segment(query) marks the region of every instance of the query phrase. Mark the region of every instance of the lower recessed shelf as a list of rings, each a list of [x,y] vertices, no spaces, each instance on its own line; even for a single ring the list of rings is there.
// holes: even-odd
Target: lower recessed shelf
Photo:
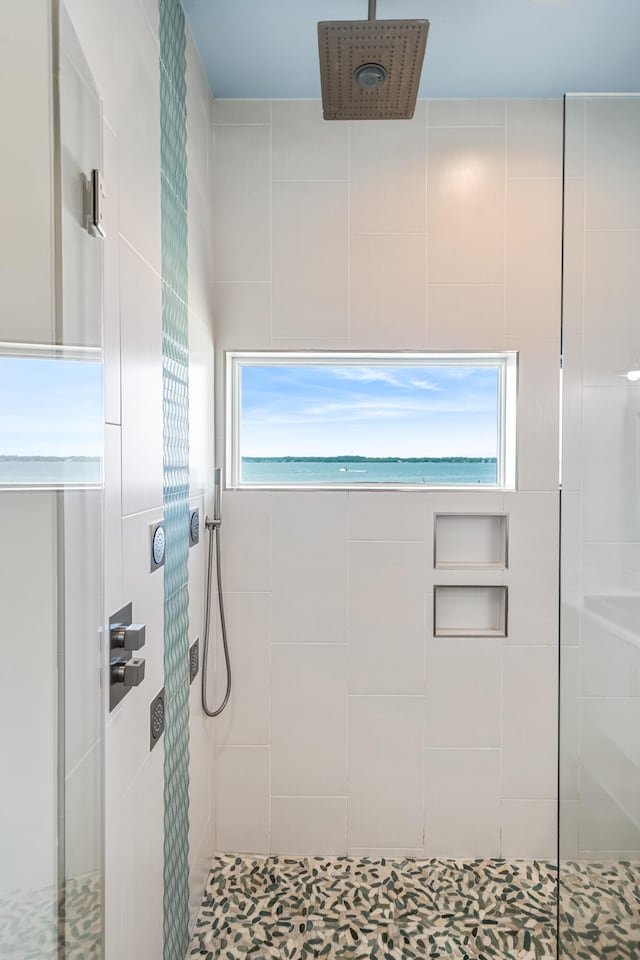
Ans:
[[[507,587],[502,585],[435,585],[434,590],[434,636],[438,638],[459,637],[502,638],[507,636],[507,626],[508,596]]]

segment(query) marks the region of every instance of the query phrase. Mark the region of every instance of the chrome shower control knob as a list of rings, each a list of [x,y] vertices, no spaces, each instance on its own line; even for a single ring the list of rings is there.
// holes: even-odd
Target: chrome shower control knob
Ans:
[[[111,674],[112,682],[124,684],[125,687],[133,687],[137,686],[143,681],[145,674],[145,659],[130,659],[132,660],[116,662],[111,665]]]
[[[146,629],[144,624],[132,624],[128,626],[112,626],[110,632],[112,649],[123,649],[127,651],[132,651],[140,649],[145,643],[146,637]]]

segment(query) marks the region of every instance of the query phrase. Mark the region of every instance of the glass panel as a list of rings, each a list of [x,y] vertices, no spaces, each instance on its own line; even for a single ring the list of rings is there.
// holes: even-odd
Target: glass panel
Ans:
[[[288,484],[329,485],[333,484],[500,485],[504,474],[506,357],[484,361],[461,355],[455,360],[408,357],[396,362],[376,362],[375,356],[359,362],[348,355],[302,360],[284,357],[275,362],[267,354],[234,364],[237,424],[231,434],[238,437],[237,468],[240,483],[273,485]]]
[[[0,607],[3,625],[0,682],[0,769],[2,773],[0,833],[0,954],[15,960],[64,960],[73,956],[96,960],[102,955],[102,729],[104,713],[101,688],[103,436],[102,367],[102,249],[84,228],[84,193],[86,177],[101,160],[101,112],[98,98],[63,9],[47,0],[4,0],[0,6],[0,34],[3,40],[0,92],[4,134],[0,165],[0,268],[3,296],[0,318],[0,528],[4,550],[0,556]]]
[[[102,374],[102,241],[87,232],[85,196],[92,170],[102,168],[102,107],[88,66],[66,13],[61,6],[59,32],[59,99],[60,140],[59,163],[61,262],[58,277],[60,283],[62,340],[76,347],[77,358],[67,362],[64,377],[67,399],[73,392],[82,394],[77,415],[67,420],[64,436],[69,446],[80,445],[83,459],[73,462],[74,474],[82,473],[85,486],[98,484],[97,489],[71,489],[68,483],[60,497],[60,527],[64,543],[60,630],[64,653],[63,732],[60,741],[60,775],[65,817],[60,826],[61,864],[60,917],[66,957],[84,956],[98,959],[102,951],[102,804],[103,788],[102,733],[104,710],[100,681],[101,651],[100,636],[103,619],[102,589],[103,497],[101,488],[104,433]]]
[[[563,363],[563,472],[562,515],[560,846],[560,937],[562,957],[634,957],[640,955],[638,908],[640,879],[640,524],[640,384],[634,374],[640,366],[640,97],[634,96],[568,97],[566,107]]]

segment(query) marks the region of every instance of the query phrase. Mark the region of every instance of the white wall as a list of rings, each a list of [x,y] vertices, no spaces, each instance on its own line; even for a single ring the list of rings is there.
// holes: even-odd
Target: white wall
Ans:
[[[105,219],[106,481],[106,616],[132,601],[135,620],[146,623],[146,678],[106,720],[106,958],[161,957],[163,929],[163,743],[149,751],[149,704],[163,686],[163,573],[149,573],[149,526],[163,515],[162,358],[160,195],[160,80],[158,0],[117,0],[107,4],[94,0],[69,0],[68,8],[104,102],[104,171],[107,197]],[[211,97],[191,39],[187,36],[187,58],[189,257],[190,417],[191,502],[204,515],[211,487],[213,452],[213,348],[211,322],[209,191]],[[203,719],[199,698],[199,677],[190,690],[190,853],[192,916],[198,908],[212,850],[210,789],[212,726]],[[190,643],[203,632],[205,538],[189,553]]]
[[[570,97],[567,102],[567,170],[565,214],[563,529],[562,688],[562,835],[564,855],[573,859],[640,859],[640,756],[635,735],[640,719],[640,638],[637,615],[640,610],[640,528],[638,438],[640,383],[630,383],[620,374],[640,366],[640,282],[637,275],[640,256],[640,172],[637,161],[640,144],[640,97]]]
[[[558,397],[562,167],[562,104],[558,101],[421,101],[412,122],[324,123],[318,102],[217,101],[215,111],[215,190],[216,334],[219,364],[225,348],[519,350],[519,492],[228,492],[224,501],[224,574],[235,683],[231,705],[216,726],[216,849],[260,853],[409,853],[418,855],[537,857],[554,855],[556,810]],[[510,569],[476,574],[432,570],[433,513],[506,510],[510,516]],[[434,639],[430,614],[435,583],[508,583],[511,624],[508,639]],[[218,462],[222,462],[222,366],[218,366]]]

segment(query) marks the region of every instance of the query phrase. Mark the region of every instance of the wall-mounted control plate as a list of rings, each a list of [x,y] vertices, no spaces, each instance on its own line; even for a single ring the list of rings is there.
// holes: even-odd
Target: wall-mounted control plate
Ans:
[[[200,665],[199,644],[199,638],[196,639],[189,649],[189,669],[190,685],[198,675]]]
[[[150,567],[151,573],[165,564],[165,559],[166,541],[164,524],[160,522],[150,526]]]
[[[145,659],[135,658],[132,654],[143,646],[145,641],[145,624],[132,624],[132,604],[130,603],[109,618],[110,652],[110,666],[109,709],[113,710],[129,692],[134,687],[141,684],[145,675]]]
[[[189,547],[193,546],[199,543],[200,529],[200,516],[199,509],[197,508],[192,510],[190,514],[189,541]]]
[[[164,732],[165,720],[165,692],[163,688],[150,704],[150,750],[152,750],[159,740]]]

